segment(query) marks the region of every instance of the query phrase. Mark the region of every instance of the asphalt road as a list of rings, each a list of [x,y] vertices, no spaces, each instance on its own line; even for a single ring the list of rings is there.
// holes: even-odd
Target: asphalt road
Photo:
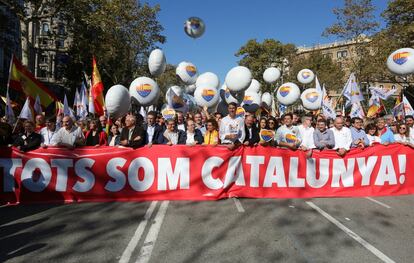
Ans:
[[[394,262],[414,262],[414,196],[370,198],[280,199],[230,199],[213,202],[162,201],[152,202],[87,203],[63,205],[28,205],[0,207],[0,262],[7,262]]]

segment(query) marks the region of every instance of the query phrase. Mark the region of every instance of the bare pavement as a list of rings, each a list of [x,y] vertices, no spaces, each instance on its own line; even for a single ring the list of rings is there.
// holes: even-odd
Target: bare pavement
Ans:
[[[396,197],[299,199],[230,199],[200,202],[176,201],[87,203],[60,205],[34,205],[4,206],[0,207],[0,262],[7,262],[410,262],[414,262],[414,196],[400,196]]]

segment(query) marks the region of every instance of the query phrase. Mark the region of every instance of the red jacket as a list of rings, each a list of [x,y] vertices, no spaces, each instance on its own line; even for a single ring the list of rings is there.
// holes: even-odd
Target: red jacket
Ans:
[[[99,145],[105,145],[103,146],[107,145],[107,134],[103,131],[102,130],[99,134]],[[87,131],[85,135],[85,140],[88,137],[91,131],[89,131],[91,130]]]

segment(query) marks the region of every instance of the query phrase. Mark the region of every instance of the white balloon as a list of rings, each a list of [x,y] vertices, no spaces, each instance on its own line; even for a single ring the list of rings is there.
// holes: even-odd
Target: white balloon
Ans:
[[[274,67],[269,67],[271,68],[268,68],[264,71],[263,76],[264,81],[270,84],[272,84],[278,80],[280,78],[281,74],[280,70]]]
[[[148,64],[149,70],[152,76],[156,77],[160,75],[165,72],[166,66],[166,59],[164,54],[162,50],[158,49],[156,49],[151,52],[148,60]]]
[[[210,87],[197,87],[194,93],[194,97],[198,105],[202,107],[206,106],[209,107],[215,106],[219,101],[219,93],[217,89]]]
[[[184,98],[184,93],[182,88],[178,86],[172,86],[167,90],[166,95],[166,100],[169,105],[170,103],[170,108],[171,108],[178,111],[185,112],[189,109],[188,108]]]
[[[187,35],[193,38],[197,38],[201,36],[204,33],[205,29],[205,24],[202,19],[201,19],[197,17],[191,17],[187,19],[184,24],[184,30]]]
[[[238,92],[239,91],[243,91],[247,89],[250,85],[252,81],[252,76],[251,71],[247,68],[243,66],[239,66],[232,68],[227,74],[225,80],[225,82],[228,88],[232,91]]]
[[[188,106],[188,110],[193,112],[194,111],[197,109],[197,102],[196,102],[194,97],[188,94],[185,94],[184,92],[183,97],[184,101],[187,105]]]
[[[179,64],[176,69],[176,75],[178,75],[183,82],[187,85],[195,84],[197,77],[197,69],[194,64],[191,64],[193,63],[182,61],[184,62],[179,63]]]
[[[387,62],[387,66],[390,71],[395,74],[400,75],[404,75],[413,74],[414,72],[414,49],[410,48],[403,48],[395,51],[388,57]]]
[[[190,84],[192,85],[187,85],[185,88],[186,93],[191,94],[193,94],[196,88],[196,85],[194,84]]]
[[[250,92],[259,93],[260,91],[261,84],[255,79],[252,79],[251,83],[247,89],[246,88],[246,92]]]
[[[322,95],[317,89],[313,88],[309,88],[302,92],[301,96],[300,97],[302,101],[303,106],[307,109],[310,110],[318,110],[321,106],[322,99]]]
[[[265,92],[265,94],[264,92],[261,98],[262,104],[266,109],[267,107],[267,109],[271,107],[272,101],[272,97],[270,93],[269,92]]]
[[[154,104],[158,99],[160,92],[160,90],[156,82],[150,78],[146,77],[139,77],[134,80],[130,85],[129,90],[130,95],[136,99],[139,103],[140,105],[144,106],[148,106]]]
[[[130,95],[127,88],[122,85],[113,85],[107,92],[105,98],[105,105],[107,110],[110,117],[113,118],[118,119],[116,118],[122,117],[127,114],[131,103]]]
[[[299,71],[297,77],[298,81],[303,84],[307,84],[311,83],[314,79],[315,75],[314,75],[313,71],[312,71],[308,69],[303,69]]]
[[[206,72],[198,76],[198,77],[195,84],[197,88],[203,88],[205,87],[217,89],[220,83],[219,79],[216,74],[210,72]]]
[[[245,110],[252,113],[257,111],[260,106],[261,102],[261,98],[259,94],[255,92],[250,92],[246,91],[244,97],[243,101],[241,105]]]
[[[286,105],[290,105],[296,102],[300,95],[300,90],[298,86],[294,83],[289,82],[283,84],[278,88],[277,93],[277,99],[281,104]]]

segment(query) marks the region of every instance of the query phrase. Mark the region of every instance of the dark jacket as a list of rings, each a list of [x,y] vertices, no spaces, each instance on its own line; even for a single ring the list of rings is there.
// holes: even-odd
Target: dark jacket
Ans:
[[[178,143],[176,144],[185,144],[186,142],[186,133],[184,131],[180,130],[177,129],[178,135]],[[162,140],[160,140],[161,144],[166,144],[168,143],[168,139],[162,134]]]
[[[259,130],[256,126],[257,125],[253,125],[251,131],[252,133],[250,137],[249,129],[245,124],[245,135],[246,135],[244,140],[243,143],[247,141],[249,142],[249,146],[253,146],[254,144],[259,142],[260,141]]]
[[[161,144],[160,141],[162,142],[163,140],[163,133],[164,129],[160,126],[161,125],[155,124],[154,132],[151,143],[154,144]],[[148,144],[149,142],[149,138],[147,130],[148,126],[146,123],[143,127],[144,131],[145,129],[146,137],[145,144]]]
[[[25,133],[19,134],[15,141],[14,146],[20,146],[20,149],[23,151],[27,151],[34,150],[40,147],[41,141],[41,135],[37,133],[33,132],[28,136]]]
[[[197,145],[198,144],[202,144],[204,140],[203,137],[203,136],[200,130],[199,129],[195,129],[194,135],[194,139]],[[183,140],[184,140],[184,144],[186,143],[187,137],[187,133],[185,132]]]
[[[129,129],[125,127],[124,129],[123,127],[121,134],[120,141],[127,140],[128,140],[128,147],[131,147],[135,149],[139,147],[141,147],[145,145],[146,137],[146,131],[140,126],[135,126],[130,140],[128,139],[129,137]],[[138,140],[133,140],[139,136],[141,138]]]
[[[115,135],[115,145],[120,145],[120,135]],[[109,135],[107,144],[108,146],[111,141],[113,136],[111,135]]]
[[[102,131],[100,132],[99,133],[99,145],[107,145],[108,143],[107,139],[107,135],[106,132]],[[90,130],[86,132],[85,137],[85,141],[87,141],[89,136],[92,136],[92,132]],[[86,145],[89,146],[96,146],[94,145]]]

